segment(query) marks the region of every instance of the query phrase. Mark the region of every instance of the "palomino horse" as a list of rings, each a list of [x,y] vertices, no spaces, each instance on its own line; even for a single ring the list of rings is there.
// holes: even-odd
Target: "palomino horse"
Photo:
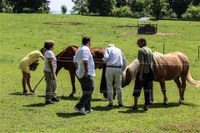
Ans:
[[[159,82],[161,87],[162,92],[164,97],[164,104],[166,104],[168,103],[167,99],[165,81],[168,80],[174,80],[179,90],[179,93],[180,97],[179,102],[182,103],[184,102],[184,94],[186,87],[186,79],[191,85],[198,86],[200,85],[200,81],[197,81],[193,79],[190,73],[189,68],[189,61],[187,57],[187,56],[180,52],[176,52],[165,54],[164,55],[158,52],[154,52],[153,55],[154,72],[156,77],[155,81]],[[129,65],[123,73],[123,84],[122,86],[124,87],[129,84],[130,84],[132,78],[133,79],[134,79],[136,74],[136,70],[139,63],[137,59],[136,59]],[[180,80],[179,78],[181,78],[181,82]]]
[[[71,96],[76,93],[75,80],[75,74],[76,68],[73,62],[73,57],[78,49],[78,46],[75,46],[71,45],[66,48],[56,56],[57,60],[57,67],[56,74],[63,68],[69,71],[70,76],[71,80],[72,87],[72,91],[70,95]],[[94,59],[95,65],[95,69],[99,68],[99,69],[103,68],[101,84],[100,89],[102,93],[103,93],[105,89],[106,91],[105,69],[105,64],[102,60],[103,56],[104,48],[92,48],[90,49]]]

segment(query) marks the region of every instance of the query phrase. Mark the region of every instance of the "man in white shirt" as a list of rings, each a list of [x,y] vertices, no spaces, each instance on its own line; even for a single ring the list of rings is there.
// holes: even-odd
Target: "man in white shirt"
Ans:
[[[106,72],[107,90],[107,95],[109,103],[108,106],[112,108],[114,103],[113,102],[113,80],[116,86],[117,93],[118,105],[119,107],[123,107],[122,98],[122,86],[121,88],[122,80],[122,74],[126,67],[126,60],[122,51],[113,44],[109,44],[107,48],[105,50],[103,60],[104,61],[106,62],[106,67],[107,65]]]
[[[90,48],[91,44],[90,41],[90,37],[84,37],[82,40],[82,44],[77,51],[75,55],[73,60],[75,64],[76,68],[77,66],[76,74],[78,78],[82,88],[83,93],[81,98],[79,102],[78,102],[74,108],[76,110],[80,113],[83,114],[87,114],[85,113],[93,111],[91,108],[91,103],[90,105],[92,93],[94,88],[94,82],[93,78],[95,75],[94,67],[95,69],[95,67],[92,54],[91,55]]]

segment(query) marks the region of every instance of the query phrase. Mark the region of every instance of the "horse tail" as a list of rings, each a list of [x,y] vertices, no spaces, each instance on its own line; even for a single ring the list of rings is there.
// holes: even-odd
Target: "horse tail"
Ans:
[[[189,70],[186,78],[186,80],[192,85],[198,87],[200,86],[200,81],[194,80],[191,75]]]

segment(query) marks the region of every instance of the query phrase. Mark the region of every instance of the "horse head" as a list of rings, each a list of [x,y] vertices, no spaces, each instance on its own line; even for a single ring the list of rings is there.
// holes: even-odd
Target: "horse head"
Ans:
[[[122,81],[122,87],[124,87],[130,84],[131,82],[132,79],[133,81],[136,75],[137,69],[137,67],[139,63],[137,59],[136,59],[128,66],[127,67],[123,72]]]

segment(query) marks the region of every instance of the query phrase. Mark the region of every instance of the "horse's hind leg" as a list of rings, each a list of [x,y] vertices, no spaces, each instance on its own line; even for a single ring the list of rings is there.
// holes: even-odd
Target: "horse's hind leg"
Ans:
[[[184,101],[184,96],[183,98],[184,92],[184,87],[183,86],[185,85],[181,84],[181,83],[179,79],[179,77],[178,77],[175,79],[174,80],[179,90],[179,97],[180,95],[179,103],[183,103]],[[182,79],[182,81],[183,81],[183,80]],[[185,82],[186,82],[186,81],[185,80]],[[185,83],[184,82],[184,84],[185,84]]]
[[[164,105],[168,105],[168,101],[166,93],[166,89],[165,82],[166,81],[162,80],[160,81],[159,81],[162,91],[164,98],[164,102],[163,103]]]
[[[184,95],[186,87],[186,78],[182,76],[181,75],[182,87],[181,85],[182,90],[181,101],[181,103],[184,103]]]
[[[72,91],[70,95],[68,96],[72,97],[74,97],[72,96],[76,93],[75,80],[75,71],[71,70],[69,71],[71,80],[72,87]]]

